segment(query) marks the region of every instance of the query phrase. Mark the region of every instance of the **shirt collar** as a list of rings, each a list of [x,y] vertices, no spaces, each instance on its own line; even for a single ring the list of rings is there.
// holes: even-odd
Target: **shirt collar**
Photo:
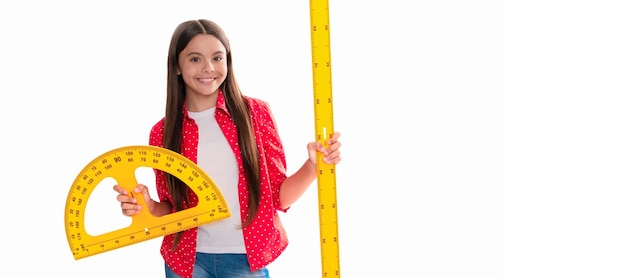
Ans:
[[[224,95],[222,89],[220,89],[218,93],[218,97],[216,103],[216,109],[220,109],[224,111],[229,117],[230,115],[230,113],[226,106],[225,101]]]

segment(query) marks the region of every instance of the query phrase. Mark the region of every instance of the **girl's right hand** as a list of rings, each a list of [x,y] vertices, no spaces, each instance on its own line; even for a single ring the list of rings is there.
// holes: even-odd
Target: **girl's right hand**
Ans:
[[[118,185],[114,185],[113,189],[118,193],[117,197],[117,201],[119,201],[123,214],[127,216],[132,216],[137,214],[144,208],[137,203],[137,199],[134,197],[141,194],[146,202],[146,206],[151,206],[155,202],[151,199],[148,188],[144,184],[139,184],[133,190],[132,194],[122,187]],[[150,212],[150,208],[145,208],[149,210]]]

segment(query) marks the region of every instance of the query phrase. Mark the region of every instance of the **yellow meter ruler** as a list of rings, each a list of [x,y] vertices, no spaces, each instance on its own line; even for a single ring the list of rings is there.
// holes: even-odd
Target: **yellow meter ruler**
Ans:
[[[65,226],[68,243],[75,259],[79,259],[158,237],[186,230],[204,224],[230,217],[230,212],[224,199],[216,185],[206,173],[193,162],[187,158],[168,149],[154,146],[128,146],[106,152],[86,165],[76,178],[67,197],[65,212]],[[89,197],[99,183],[105,178],[109,177],[114,179],[130,193],[138,183],[135,174],[137,167],[148,167],[160,170],[173,175],[182,181],[194,191],[200,200],[197,206],[160,217],[155,217],[145,209],[138,214],[132,217],[132,223],[127,227],[97,235],[88,234],[85,230],[85,210]],[[145,201],[140,194],[135,196],[142,207],[147,208]]]
[[[316,141],[324,143],[334,133],[333,121],[333,109],[331,69],[329,12],[328,0],[310,0],[310,19],[314,99],[315,129]],[[318,196],[322,269],[322,277],[340,277],[339,260],[339,248],[335,166],[327,164],[322,161],[323,155],[317,154],[317,170]]]

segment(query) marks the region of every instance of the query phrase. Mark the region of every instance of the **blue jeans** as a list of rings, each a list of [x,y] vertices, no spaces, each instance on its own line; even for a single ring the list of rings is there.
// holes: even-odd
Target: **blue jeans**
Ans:
[[[193,273],[193,278],[270,278],[267,268],[263,268],[254,272],[250,272],[250,268],[246,254],[210,254],[197,252]],[[165,264],[165,270],[166,278],[181,278],[176,274]]]

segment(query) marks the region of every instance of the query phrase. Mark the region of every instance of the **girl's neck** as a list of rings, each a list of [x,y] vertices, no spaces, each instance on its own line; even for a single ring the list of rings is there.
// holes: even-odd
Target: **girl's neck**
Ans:
[[[216,106],[217,99],[218,93],[208,95],[188,95],[186,99],[186,104],[188,111],[195,112],[200,112],[212,108]]]

